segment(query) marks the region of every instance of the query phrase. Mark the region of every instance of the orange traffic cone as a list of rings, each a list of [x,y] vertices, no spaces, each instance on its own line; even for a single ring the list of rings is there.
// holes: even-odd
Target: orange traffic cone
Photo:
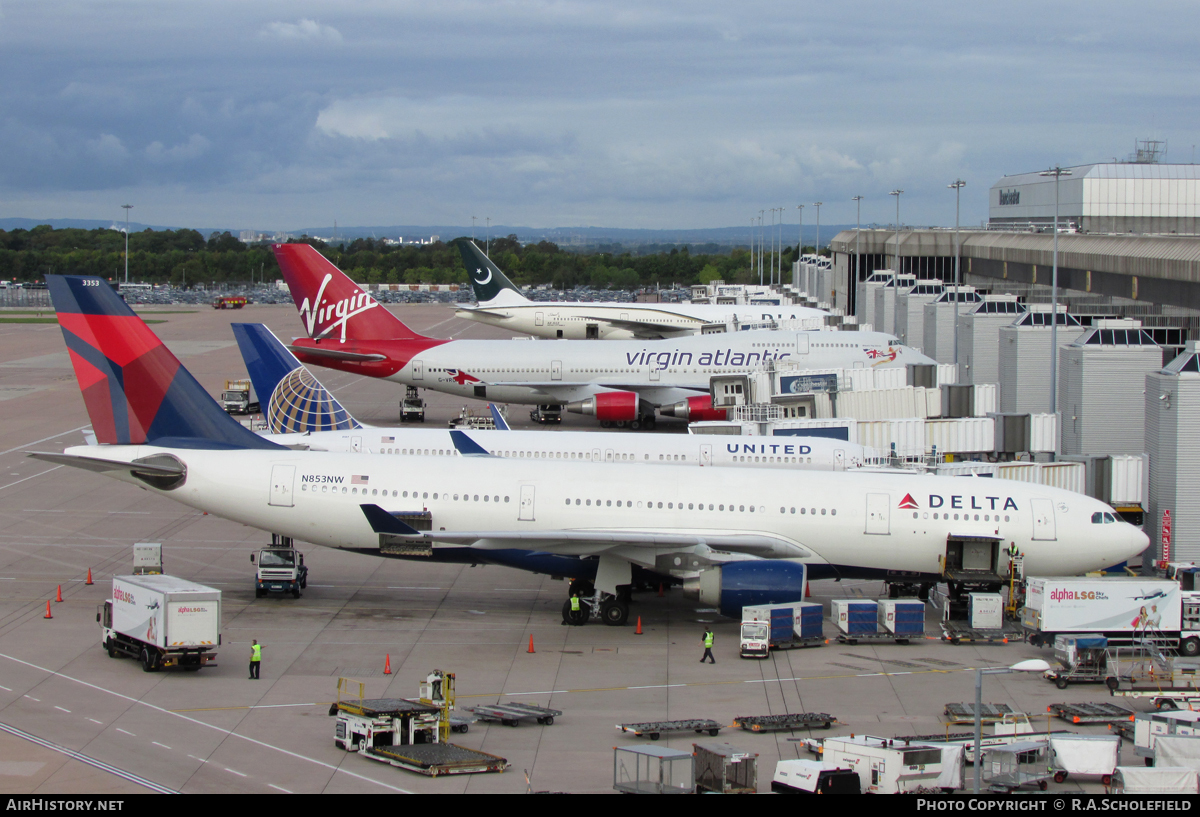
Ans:
[[[528,654],[534,654],[535,652],[533,638],[531,634],[529,640],[529,645],[527,651]]]
[[[89,566],[87,574],[87,578],[85,582],[86,585],[93,585],[92,572]]]
[[[384,675],[392,674],[390,667],[390,654],[386,654],[385,660]]]
[[[43,619],[52,619],[53,617],[51,611],[50,601],[48,600],[46,603],[46,612]]]
[[[61,590],[61,584],[57,586],[57,591],[55,601],[58,602],[62,602],[63,600]]]
[[[658,593],[658,597],[660,598],[664,596],[663,584],[661,583],[659,584]]]
[[[640,615],[637,620],[637,624],[635,634],[639,635],[643,634],[642,628],[642,624]]]

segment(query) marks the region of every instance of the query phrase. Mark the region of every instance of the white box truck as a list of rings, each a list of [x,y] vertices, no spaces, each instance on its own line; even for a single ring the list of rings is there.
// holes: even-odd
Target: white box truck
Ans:
[[[1146,637],[1151,637],[1189,656],[1200,654],[1200,592],[1183,592],[1177,582],[1165,579],[1134,577],[1037,577],[1026,580],[1027,595],[1021,622],[1029,642],[1037,646],[1052,646],[1056,635],[1093,633],[1105,636],[1111,645],[1127,645]]]
[[[908,743],[902,739],[892,739],[861,735],[825,738],[821,760],[830,768],[848,769],[858,774],[862,793],[898,794],[919,788],[928,789],[940,789],[947,794],[963,786],[964,749],[962,745],[927,743]]]
[[[147,673],[170,666],[196,670],[216,659],[215,648],[221,643],[221,591],[173,576],[158,574],[113,576],[112,598],[104,603],[96,618],[102,626],[101,642],[111,658],[122,655],[138,659]]]

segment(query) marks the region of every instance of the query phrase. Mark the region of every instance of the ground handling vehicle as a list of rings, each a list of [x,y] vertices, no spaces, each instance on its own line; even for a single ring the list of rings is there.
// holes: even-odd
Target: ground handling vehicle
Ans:
[[[1200,661],[1180,658],[1162,651],[1152,641],[1148,640],[1137,646],[1109,648],[1106,655],[1106,685],[1113,697],[1148,698],[1157,709],[1176,709],[1182,706],[1190,707],[1200,702]]]
[[[1158,739],[1164,737],[1187,737],[1200,741],[1200,712],[1188,711],[1138,712],[1134,718],[1134,731],[1133,740],[1135,755],[1143,758],[1147,766],[1154,765]]]
[[[770,791],[777,793],[826,794],[861,794],[861,784],[858,773],[848,768],[836,768],[819,760],[778,760]]]
[[[1077,777],[1082,775],[1099,776],[1101,783],[1106,786],[1110,784],[1119,760],[1121,738],[1116,735],[1107,736],[1091,735],[1049,735],[1050,767],[1055,782],[1061,784],[1073,775]]]
[[[530,417],[531,421],[541,424],[560,424],[562,420],[562,405],[550,404],[548,405],[537,405],[534,409],[530,411]]]
[[[400,405],[400,419],[401,423],[412,422],[424,422],[426,403],[419,395],[418,389],[413,386],[407,386],[405,396]]]
[[[260,402],[253,385],[249,378],[240,380],[227,380],[222,395],[222,406],[228,414],[255,414],[260,412],[261,408]]]
[[[251,302],[246,296],[223,296],[215,299],[213,303],[214,309],[222,310],[225,309],[240,309]]]
[[[113,576],[112,598],[104,602],[97,614],[97,622],[101,624],[101,642],[111,657],[126,656],[139,660],[147,673],[172,666],[194,671],[213,662],[216,657],[215,648],[221,644],[221,591],[186,580],[163,574]]]
[[[822,645],[826,643],[823,633],[823,606],[815,603],[796,602],[795,603],[747,606],[742,608],[739,654],[741,658],[767,658],[770,649],[787,649]]]
[[[272,592],[289,593],[295,598],[299,598],[302,590],[307,587],[308,568],[304,565],[304,555],[295,550],[289,537],[273,537],[277,540],[271,547],[261,549],[257,555],[251,553],[251,563],[256,565],[255,597],[260,599]]]
[[[1054,655],[1062,668],[1052,668],[1044,673],[1045,678],[1053,682],[1060,689],[1065,689],[1072,683],[1103,683],[1107,675],[1107,657],[1108,639],[1099,634],[1083,634],[1081,635],[1058,635],[1054,641]]]

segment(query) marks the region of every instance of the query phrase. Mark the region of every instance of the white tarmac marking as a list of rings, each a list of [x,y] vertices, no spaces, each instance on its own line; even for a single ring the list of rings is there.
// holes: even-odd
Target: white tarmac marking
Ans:
[[[103,722],[91,718],[87,718],[87,720],[100,725],[103,725]]]
[[[46,474],[64,467],[63,465],[58,465],[37,474],[13,482],[2,486],[0,486],[0,490],[2,490]]]
[[[94,690],[108,694],[163,714],[175,717],[204,728],[210,729],[257,746],[275,751],[292,758],[305,761],[329,770],[333,773],[338,773],[400,793],[411,794],[412,792],[336,766],[232,731],[164,708],[77,678],[72,677],[0,652],[0,658],[70,681]]]
[[[248,775],[242,773],[231,768],[225,767],[226,771],[242,777],[248,777]]]
[[[152,741],[152,744],[166,749],[171,750],[172,747],[162,744],[156,741]]]
[[[10,688],[2,686],[0,686],[0,689],[4,689],[6,691],[12,691]]]
[[[20,446],[0,451],[0,455],[6,454],[21,450],[40,443],[49,441],[65,435],[81,431],[89,427],[91,424],[83,426],[38,440],[27,443]]]
[[[200,758],[190,754],[186,755],[192,759],[196,760],[202,763],[207,763],[208,761],[206,759]]]
[[[56,704],[54,708],[55,708],[65,712],[69,713],[72,711],[70,710],[65,708],[57,705]]]
[[[27,694],[23,697],[29,698],[34,701],[40,702],[40,699],[35,698],[32,696]]]
[[[117,727],[116,731],[120,732],[129,736],[136,736],[135,734],[127,731]]]
[[[274,784],[268,784],[268,786],[282,792],[290,794],[294,792]]]

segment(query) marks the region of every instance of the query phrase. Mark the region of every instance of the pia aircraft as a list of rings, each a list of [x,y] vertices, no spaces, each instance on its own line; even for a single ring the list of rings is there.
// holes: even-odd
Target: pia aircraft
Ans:
[[[761,470],[615,464],[600,469],[586,462],[469,457],[383,457],[292,450],[258,436],[228,416],[108,285],[98,278],[47,275],[47,282],[98,443],[29,456],[98,473],[197,509],[288,538],[377,556],[421,561],[496,564],[574,579],[577,592],[591,591],[584,610],[614,626],[627,621],[630,585],[641,581],[681,583],[727,615],[739,615],[742,605],[801,600],[806,579],[832,576],[949,578],[960,590],[973,574],[985,588],[1000,585],[994,570],[998,551],[1012,546],[1023,552],[1029,575],[1072,575],[1123,563],[1147,547],[1148,538],[1099,501],[1055,488],[1028,483],[911,474],[777,471],[764,481]]]
[[[653,426],[656,408],[670,407],[673,415],[698,420],[724,419],[725,412],[712,410],[708,381],[713,375],[746,372],[778,360],[813,368],[895,367],[934,361],[885,333],[826,331],[752,331],[695,335],[671,340],[590,342],[566,340],[551,343],[522,340],[443,340],[426,337],[411,330],[308,244],[280,244],[273,248],[309,338],[296,339],[290,348],[304,362],[465,397],[507,403],[566,405],[567,410],[597,417],[603,424],[628,424],[633,428]]]
[[[777,321],[812,319],[819,327],[829,313],[823,310],[800,306],[767,304],[755,305],[714,305],[682,303],[558,302],[536,302],[528,300],[491,260],[471,240],[459,240],[459,247],[478,302],[477,306],[457,309],[456,316],[538,337],[556,339],[651,340],[682,337],[699,333],[705,324],[758,324]]]
[[[702,466],[838,470],[861,468],[882,457],[879,451],[843,441],[816,437],[717,437],[705,435],[624,435],[568,431],[456,431],[408,426],[400,428],[369,427],[359,423],[263,324],[234,323],[233,330],[255,390],[260,397],[269,431],[265,438],[285,446],[320,451],[399,455],[454,456],[482,454],[519,459],[564,460],[598,463],[686,464]]]

